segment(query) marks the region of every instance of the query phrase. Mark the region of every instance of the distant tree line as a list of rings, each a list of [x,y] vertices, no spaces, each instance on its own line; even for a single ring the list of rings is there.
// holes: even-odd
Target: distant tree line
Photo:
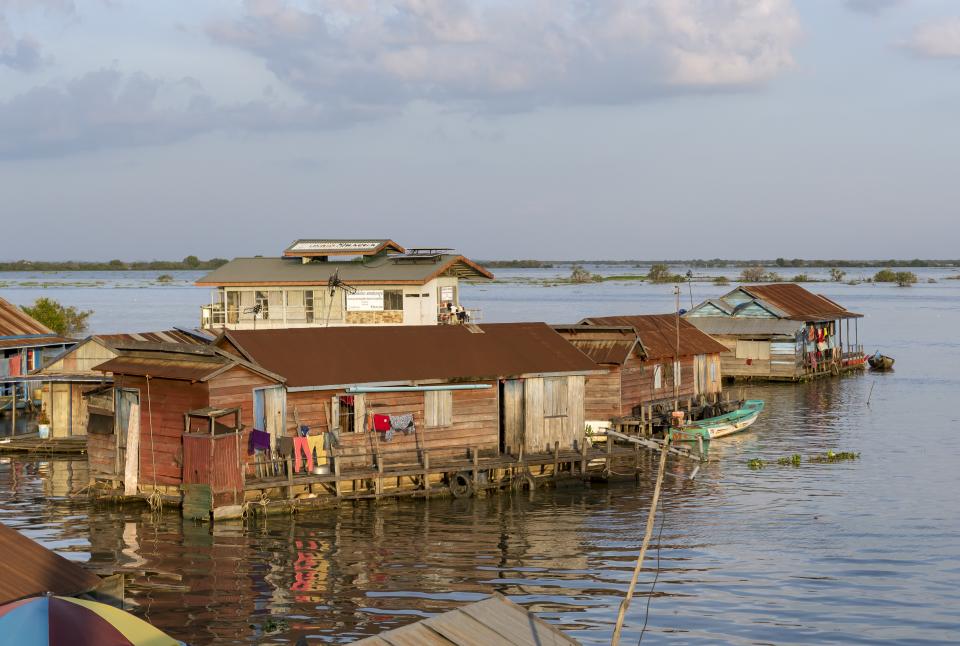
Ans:
[[[488,268],[549,268],[557,266],[590,265],[632,266],[637,268],[655,265],[679,265],[697,268],[750,268],[759,266],[763,267],[794,268],[859,268],[870,267],[911,268],[922,267],[945,268],[960,267],[960,260],[926,259],[892,259],[854,260],[846,259],[822,260],[788,259],[782,258],[762,260],[733,260],[716,258],[712,259],[634,260],[585,259],[577,260],[495,260],[479,261]]]
[[[118,271],[141,270],[203,270],[216,269],[229,261],[222,258],[214,258],[207,260],[201,260],[196,256],[190,255],[179,261],[160,260],[148,261],[134,261],[128,262],[116,259],[105,262],[89,261],[37,261],[21,260],[9,262],[0,262],[0,271]]]

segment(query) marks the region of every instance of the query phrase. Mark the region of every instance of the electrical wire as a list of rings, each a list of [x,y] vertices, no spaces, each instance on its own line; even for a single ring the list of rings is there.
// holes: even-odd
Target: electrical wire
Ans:
[[[661,558],[662,536],[665,523],[665,512],[662,497],[659,502],[659,508],[661,516],[660,525],[657,538],[657,554],[655,574],[647,599],[643,626],[637,644],[641,643],[647,629],[652,598],[658,581],[661,568]]]

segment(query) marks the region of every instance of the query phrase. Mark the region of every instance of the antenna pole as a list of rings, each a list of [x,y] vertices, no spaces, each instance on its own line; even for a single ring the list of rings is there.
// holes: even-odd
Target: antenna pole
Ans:
[[[679,285],[675,285],[674,291],[675,297],[675,313],[676,335],[676,340],[674,358],[674,411],[678,410],[679,394],[679,380],[681,367],[679,360],[680,332],[680,296],[681,290]]]

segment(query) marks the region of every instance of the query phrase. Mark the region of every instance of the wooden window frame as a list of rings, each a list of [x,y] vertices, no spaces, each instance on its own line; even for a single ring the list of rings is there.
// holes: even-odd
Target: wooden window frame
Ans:
[[[553,418],[566,418],[569,414],[569,399],[568,395],[569,387],[569,382],[567,377],[545,377],[543,380],[543,409],[544,417],[548,419]],[[550,390],[555,390],[552,398],[549,392]],[[550,405],[551,401],[555,404],[551,410]]]

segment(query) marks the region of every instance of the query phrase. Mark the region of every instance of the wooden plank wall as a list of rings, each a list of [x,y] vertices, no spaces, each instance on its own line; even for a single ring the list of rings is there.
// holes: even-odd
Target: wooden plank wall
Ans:
[[[585,419],[596,421],[605,421],[622,415],[621,396],[621,367],[617,365],[605,365],[601,367],[610,370],[608,374],[587,376],[585,380],[585,388],[584,411]]]
[[[254,415],[253,390],[257,388],[276,385],[276,381],[249,370],[241,366],[236,366],[212,379],[207,383],[209,395],[209,406],[224,408],[232,408],[239,407],[241,411],[240,420],[244,427],[243,434],[241,438],[242,455],[246,464],[253,464],[254,456],[248,454],[249,436],[255,425]],[[294,427],[292,416],[288,416],[289,422],[286,436],[292,436]]]
[[[795,366],[796,355],[771,354],[769,359],[754,359],[748,364],[746,359],[736,357],[737,341],[737,336],[718,336],[714,338],[729,349],[720,355],[722,376],[737,378],[757,378],[761,379],[773,376],[788,378],[793,378],[799,372]]]
[[[88,461],[92,477],[106,475],[115,475],[116,457],[115,434],[108,434],[90,433],[87,439],[87,449]]]
[[[559,442],[561,449],[572,449],[575,440],[579,440],[583,436],[585,427],[584,406],[584,387],[585,377],[581,375],[564,377],[567,383],[567,415],[545,416],[544,378],[529,378],[524,380],[525,412],[524,444],[526,453],[552,452],[555,442]]]
[[[671,372],[673,361],[672,357],[645,361],[632,355],[623,366],[621,383],[622,393],[621,415],[639,414],[639,408],[650,403],[674,398],[674,385]],[[679,399],[693,398],[695,381],[693,355],[680,357],[681,381],[679,392]],[[654,388],[654,371],[657,364],[662,365],[663,373],[661,388]]]
[[[140,485],[180,485],[182,476],[182,435],[184,431],[184,415],[187,411],[202,408],[208,405],[209,399],[207,384],[156,378],[150,380],[148,397],[147,383],[144,377],[122,376],[122,387],[139,389],[141,406],[140,481]],[[154,461],[156,466],[155,474],[153,469]],[[152,415],[152,433],[151,428],[151,411]]]

